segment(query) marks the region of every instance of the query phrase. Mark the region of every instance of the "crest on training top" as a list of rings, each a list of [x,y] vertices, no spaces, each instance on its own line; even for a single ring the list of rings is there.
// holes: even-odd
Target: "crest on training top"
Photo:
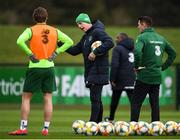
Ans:
[[[92,36],[89,36],[89,40],[88,38],[89,42],[92,40]]]

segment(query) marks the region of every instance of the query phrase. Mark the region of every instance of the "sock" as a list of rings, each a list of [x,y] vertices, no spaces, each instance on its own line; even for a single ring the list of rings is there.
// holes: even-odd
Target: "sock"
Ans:
[[[49,128],[50,122],[45,121],[44,124],[44,128],[47,129]]]
[[[27,128],[27,120],[21,120],[20,127],[21,130],[23,130]]]

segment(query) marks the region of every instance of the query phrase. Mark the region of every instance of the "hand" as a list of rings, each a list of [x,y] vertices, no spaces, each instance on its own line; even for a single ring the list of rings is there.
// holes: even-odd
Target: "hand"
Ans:
[[[50,61],[52,61],[57,57],[58,53],[57,52],[53,52],[53,54],[47,59]]]
[[[38,63],[39,61],[34,54],[33,54],[29,56],[30,60],[34,63]]]
[[[139,67],[134,69],[135,73],[136,73],[141,70],[147,68],[143,66],[144,67]]]
[[[89,60],[94,61],[96,57],[96,55],[92,52],[91,52],[88,57]]]
[[[142,67],[138,67],[137,71],[138,70],[141,70],[147,68],[144,66]]]
[[[58,47],[61,47],[64,43],[60,41],[57,43]]]
[[[85,83],[86,88],[89,88],[93,85],[87,81]]]
[[[137,73],[137,68],[134,68],[134,71],[136,75]]]
[[[114,88],[116,85],[117,84],[113,81],[111,81],[111,84]]]

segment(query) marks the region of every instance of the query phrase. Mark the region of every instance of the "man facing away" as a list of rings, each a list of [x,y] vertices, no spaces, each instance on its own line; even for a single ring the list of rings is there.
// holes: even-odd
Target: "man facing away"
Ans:
[[[120,96],[121,98],[122,91],[126,91],[128,98],[131,104],[131,97],[133,93],[135,79],[134,64],[134,43],[133,39],[129,38],[127,34],[125,33],[119,33],[116,40],[117,45],[115,46],[113,50],[112,57],[111,66],[110,79],[112,90],[112,95],[110,107],[110,115],[109,117],[105,117],[105,121],[113,122],[115,114],[119,102]]]
[[[23,89],[21,109],[21,118],[20,129],[9,133],[11,135],[27,135],[28,118],[30,111],[30,104],[31,98],[34,92],[41,91],[43,92],[44,104],[44,125],[42,131],[42,135],[48,135],[48,130],[50,123],[52,115],[53,110],[52,99],[52,92],[56,90],[55,76],[54,69],[54,64],[53,60],[59,53],[63,52],[73,45],[73,41],[66,35],[59,30],[53,27],[46,24],[48,18],[48,14],[46,9],[42,7],[37,7],[33,12],[33,18],[36,23],[35,25],[27,29],[21,34],[17,40],[17,43],[22,50],[28,55],[30,60],[29,67],[27,71],[24,85]],[[60,48],[56,48],[58,40],[59,41],[64,42]],[[30,43],[30,48],[26,43],[28,40]]]
[[[98,122],[97,123],[102,121],[103,109],[103,107],[101,99],[101,94],[103,86],[103,85],[108,84],[109,78],[109,67],[108,56],[108,52],[113,46],[113,42],[112,40],[104,30],[104,26],[103,23],[98,20],[91,22],[91,21],[88,15],[84,13],[81,13],[76,19],[77,26],[84,32],[84,34],[80,41],[74,46],[68,49],[66,52],[72,55],[77,55],[81,53],[83,54],[85,71],[84,74],[86,87],[90,89],[91,112],[90,121]],[[93,50],[92,51],[91,45],[96,41],[101,41],[102,43],[99,47]]]
[[[137,79],[136,79],[134,92],[132,96],[131,107],[131,121],[135,121],[137,122],[139,120],[140,110],[144,100],[147,94],[149,94],[149,98],[151,109],[151,121],[160,121],[159,99],[159,88],[161,81],[161,71],[163,71],[167,69],[173,62],[176,56],[175,50],[173,48],[164,37],[163,37],[157,33],[155,31],[152,27],[152,21],[151,17],[147,16],[142,16],[138,18],[138,26],[140,33],[140,34],[137,38],[135,46],[135,66],[137,73]],[[165,62],[163,64],[162,60],[164,52],[165,53],[167,54],[167,58]]]

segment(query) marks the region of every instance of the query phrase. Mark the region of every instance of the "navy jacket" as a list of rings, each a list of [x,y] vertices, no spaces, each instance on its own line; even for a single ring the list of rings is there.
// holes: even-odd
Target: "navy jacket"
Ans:
[[[110,81],[114,81],[116,83],[116,87],[111,87],[116,90],[125,88],[127,86],[134,86],[135,77],[134,66],[134,52],[133,54],[134,47],[134,43],[132,39],[128,38],[121,41],[122,42],[117,43],[117,45],[113,50],[111,66],[110,79]]]
[[[113,46],[114,45],[112,40],[107,34],[104,30],[104,26],[103,23],[98,20],[97,20],[92,23],[92,27],[84,34],[79,43],[78,43],[74,46],[69,48],[66,52],[72,55],[77,55],[81,53],[83,54],[85,70],[84,76],[86,85],[89,84],[93,84],[104,85],[109,83],[109,69],[108,52]],[[94,50],[94,52],[96,55],[95,61],[90,61],[88,58],[88,57],[91,52],[91,46],[94,41],[101,41],[102,43],[103,44]]]

